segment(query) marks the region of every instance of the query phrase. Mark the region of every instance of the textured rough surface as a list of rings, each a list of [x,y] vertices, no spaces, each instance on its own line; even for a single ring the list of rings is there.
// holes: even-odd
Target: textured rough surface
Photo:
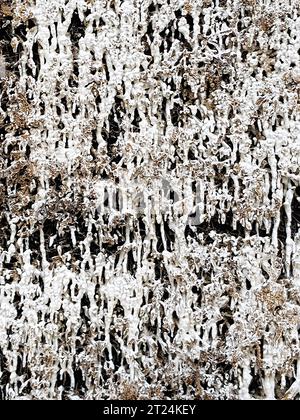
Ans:
[[[298,399],[300,390],[300,351],[299,342],[300,314],[300,112],[299,103],[300,69],[300,9],[298,0],[0,0],[0,218],[0,399],[181,399]]]

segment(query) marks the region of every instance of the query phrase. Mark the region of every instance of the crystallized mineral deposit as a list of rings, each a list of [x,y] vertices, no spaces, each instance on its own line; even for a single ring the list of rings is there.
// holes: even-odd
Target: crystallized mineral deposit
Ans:
[[[254,399],[300,399],[300,103],[300,1],[294,0],[0,0],[0,400],[123,399]]]

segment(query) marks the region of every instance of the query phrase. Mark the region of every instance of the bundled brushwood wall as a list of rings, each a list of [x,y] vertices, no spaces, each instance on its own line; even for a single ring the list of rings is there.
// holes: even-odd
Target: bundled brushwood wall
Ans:
[[[299,101],[300,65],[300,0],[0,0],[0,400],[27,399],[298,399],[300,390],[300,351],[299,342],[300,314],[300,114]]]

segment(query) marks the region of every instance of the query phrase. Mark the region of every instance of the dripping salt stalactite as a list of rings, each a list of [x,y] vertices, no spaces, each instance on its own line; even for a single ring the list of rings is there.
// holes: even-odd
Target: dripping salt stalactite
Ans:
[[[48,0],[0,2],[0,111],[1,173],[0,196],[0,399],[219,399],[299,399],[300,251],[299,222],[299,80],[299,6],[297,0],[232,0],[160,1]]]

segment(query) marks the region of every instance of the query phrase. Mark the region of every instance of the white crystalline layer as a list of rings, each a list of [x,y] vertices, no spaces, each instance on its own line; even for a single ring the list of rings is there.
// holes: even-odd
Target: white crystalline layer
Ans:
[[[300,394],[300,359],[299,346],[300,310],[300,197],[299,50],[299,2],[295,0],[198,0],[194,1],[72,0],[14,0],[11,19],[4,24],[8,35],[0,46],[1,212],[0,257],[0,399],[101,399],[105,398],[240,399],[298,399]],[[10,3],[5,0],[0,8],[0,22],[7,18]]]

